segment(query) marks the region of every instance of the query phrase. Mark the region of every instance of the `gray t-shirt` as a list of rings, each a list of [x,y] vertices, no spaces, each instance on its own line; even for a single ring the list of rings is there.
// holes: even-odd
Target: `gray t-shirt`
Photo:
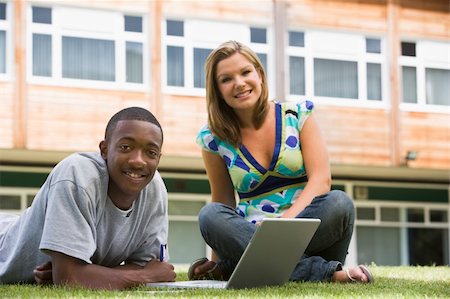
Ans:
[[[33,269],[51,259],[45,254],[46,250],[57,251],[89,263],[110,267],[114,267],[123,262],[142,265],[154,258],[159,258],[161,244],[167,244],[168,224],[167,199],[167,190],[161,177],[157,171],[152,181],[142,190],[130,209],[126,211],[118,209],[109,198],[107,194],[109,177],[105,161],[98,153],[78,153],[67,157],[55,167],[34,199],[33,204],[18,217],[0,214],[0,283],[34,282]],[[168,258],[167,251],[164,258]]]

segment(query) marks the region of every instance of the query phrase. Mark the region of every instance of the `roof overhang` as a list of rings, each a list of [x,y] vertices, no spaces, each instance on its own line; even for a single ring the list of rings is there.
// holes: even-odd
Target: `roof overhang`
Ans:
[[[333,179],[364,180],[396,181],[399,182],[411,182],[450,183],[450,169],[432,169],[414,168],[405,166],[395,167],[374,166],[362,165],[352,165],[332,164],[331,168]],[[10,149],[0,149],[0,165],[32,167],[52,167],[60,161],[72,153],[67,151],[49,151]],[[166,172],[203,173],[205,172],[201,157],[163,155],[160,162],[159,169]]]

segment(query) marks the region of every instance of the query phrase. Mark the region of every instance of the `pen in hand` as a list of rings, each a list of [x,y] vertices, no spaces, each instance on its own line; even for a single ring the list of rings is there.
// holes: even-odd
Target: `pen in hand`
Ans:
[[[167,245],[165,244],[161,244],[160,247],[160,254],[159,258],[160,262],[163,262],[164,260],[164,252]]]

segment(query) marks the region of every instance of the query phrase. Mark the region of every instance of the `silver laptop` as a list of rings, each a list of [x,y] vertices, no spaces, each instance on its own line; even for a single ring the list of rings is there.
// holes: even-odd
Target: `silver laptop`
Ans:
[[[148,283],[147,286],[152,287],[193,288],[215,288],[238,289],[277,285],[281,285],[288,282],[289,278],[317,229],[320,223],[320,219],[294,218],[296,219],[274,218],[267,218],[261,222],[228,281],[200,280],[154,283]]]

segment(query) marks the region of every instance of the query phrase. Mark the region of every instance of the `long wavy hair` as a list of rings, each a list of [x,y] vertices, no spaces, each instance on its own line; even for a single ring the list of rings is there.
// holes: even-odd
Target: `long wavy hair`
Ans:
[[[268,89],[265,71],[261,62],[256,53],[248,47],[237,41],[227,41],[219,46],[211,52],[206,61],[205,69],[206,75],[206,97],[208,116],[208,124],[211,131],[219,138],[235,146],[241,143],[241,136],[238,118],[234,111],[225,101],[218,87],[216,75],[217,67],[218,63],[238,52],[248,59],[259,73],[262,81],[261,91],[261,95],[256,105],[253,117],[253,122],[256,128],[260,128],[269,109],[268,100]]]

